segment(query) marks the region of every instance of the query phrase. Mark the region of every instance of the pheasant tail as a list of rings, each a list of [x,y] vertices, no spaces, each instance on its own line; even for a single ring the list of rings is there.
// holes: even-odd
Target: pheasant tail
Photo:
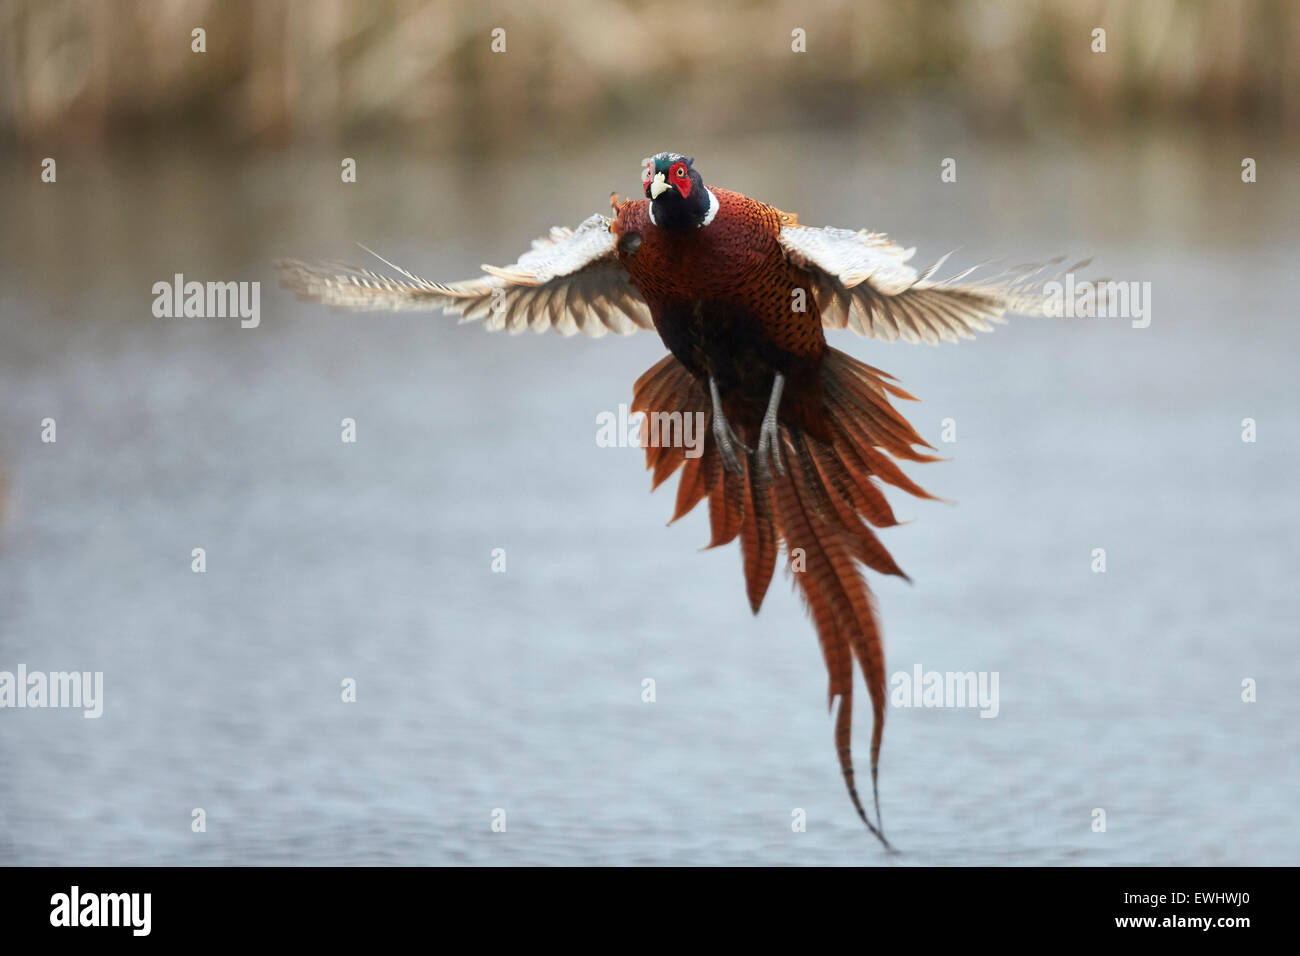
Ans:
[[[890,457],[914,461],[938,460],[916,449],[929,447],[890,402],[890,396],[912,400],[888,375],[828,347],[821,371],[823,427],[821,439],[792,420],[780,424],[785,471],[762,472],[750,457],[742,456],[743,472],[727,472],[709,429],[701,455],[678,447],[646,447],[647,468],[653,470],[655,487],[681,469],[674,521],[708,498],[712,548],[739,538],[749,604],[757,614],[775,570],[779,550],[783,545],[791,572],[814,621],[829,676],[828,707],[839,697],[834,733],[839,761],[853,805],[868,828],[885,843],[879,821],[878,768],[885,712],[886,680],[882,641],[871,597],[860,566],[882,573],[906,577],[871,529],[898,524],[881,488],[890,484],[919,497],[932,497],[904,475]],[[688,370],[671,354],[642,375],[635,385],[633,409],[649,416],[677,413],[709,415],[711,406],[705,391]],[[871,700],[873,721],[870,757],[876,824],[870,820],[857,791],[851,748],[854,661],[862,672]],[[733,421],[743,442],[749,443],[745,421]]]

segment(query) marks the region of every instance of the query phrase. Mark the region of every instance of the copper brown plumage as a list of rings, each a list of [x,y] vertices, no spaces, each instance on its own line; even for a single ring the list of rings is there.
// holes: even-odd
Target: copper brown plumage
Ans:
[[[614,203],[615,219],[593,216],[574,229],[554,229],[511,267],[483,266],[484,276],[458,283],[433,283],[385,261],[397,276],[351,267],[281,261],[282,282],[301,297],[353,309],[442,309],[494,329],[624,334],[653,326],[671,353],[637,380],[632,409],[648,415],[703,414],[712,425],[702,454],[693,458],[684,446],[652,445],[644,450],[654,488],[680,472],[673,521],[707,500],[712,548],[739,539],[747,597],[755,614],[762,605],[782,551],[815,625],[829,677],[828,706],[839,700],[833,729],[837,755],[853,805],[866,826],[885,843],[879,816],[878,775],[887,685],[881,634],[862,569],[906,577],[872,530],[898,524],[881,486],[890,485],[922,498],[932,497],[905,475],[894,461],[937,461],[890,399],[914,400],[886,374],[826,345],[823,329],[847,328],[867,337],[934,343],[968,337],[1012,311],[1042,314],[1036,267],[963,284],[968,272],[940,282],[932,279],[941,261],[920,273],[908,264],[912,253],[877,233],[802,226],[796,216],[729,190],[706,187],[690,158],[663,152],[643,162],[644,200]],[[870,694],[873,717],[870,756],[876,823],[866,813],[856,785],[851,742],[855,661]]]
[[[931,496],[907,479],[877,448],[913,460],[935,460],[912,447],[925,444],[887,400],[888,393],[911,399],[878,371],[835,349],[823,351],[824,413],[830,424],[829,441],[807,433],[796,421],[782,421],[782,437],[792,451],[793,462],[786,474],[763,473],[747,456],[741,475],[723,469],[715,446],[708,447],[700,458],[688,458],[683,448],[653,447],[646,449],[647,467],[653,470],[656,487],[681,468],[674,522],[707,496],[713,548],[740,537],[746,587],[751,610],[758,613],[775,570],[779,546],[784,545],[793,574],[814,619],[829,675],[828,705],[841,698],[835,726],[836,748],[855,808],[871,830],[883,836],[867,817],[856,790],[851,752],[852,662],[856,659],[870,692],[873,716],[871,763],[873,781],[877,778],[886,689],[882,643],[869,592],[855,564],[860,563],[880,573],[906,577],[870,529],[898,523],[878,484],[886,481],[925,498]],[[709,412],[708,400],[695,377],[671,355],[644,374],[634,386],[633,410],[650,416],[658,412]]]

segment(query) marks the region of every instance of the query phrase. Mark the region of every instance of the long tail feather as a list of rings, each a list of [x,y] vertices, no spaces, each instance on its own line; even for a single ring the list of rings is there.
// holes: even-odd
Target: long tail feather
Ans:
[[[836,350],[828,348],[822,368],[823,405],[830,441],[811,435],[794,421],[781,420],[780,431],[787,467],[784,473],[764,473],[745,455],[743,472],[727,472],[710,431],[701,457],[687,459],[684,448],[647,447],[647,468],[653,469],[655,486],[681,468],[674,521],[708,498],[712,548],[739,538],[748,600],[757,614],[774,573],[779,546],[784,546],[792,575],[814,622],[828,673],[828,707],[839,698],[834,730],[837,755],[852,803],[868,829],[888,847],[880,821],[878,774],[885,713],[886,681],[883,645],[871,594],[860,567],[907,578],[871,529],[898,524],[880,486],[884,482],[924,498],[933,497],[905,476],[890,457],[915,461],[939,460],[915,449],[928,446],[888,399],[915,400],[885,374]],[[648,371],[636,382],[633,410],[649,414],[666,411],[710,413],[708,397],[689,371],[670,355]],[[858,794],[852,757],[853,667],[855,660],[870,694],[873,719],[870,759],[876,823],[867,813]]]

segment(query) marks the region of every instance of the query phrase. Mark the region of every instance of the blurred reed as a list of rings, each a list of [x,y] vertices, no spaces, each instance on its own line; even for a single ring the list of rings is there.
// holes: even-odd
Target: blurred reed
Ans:
[[[831,0],[726,0],[705,4],[666,0],[550,0],[546,3],[436,0],[5,0],[0,3],[0,142],[90,141],[151,130],[202,129],[231,142],[275,142],[291,137],[330,137],[380,129],[460,143],[494,143],[540,128],[561,134],[675,109],[722,129],[751,120],[756,110],[833,124],[913,93],[954,107],[976,124],[1028,126],[1055,115],[1106,123],[1137,118],[1200,115],[1221,123],[1284,124],[1300,119],[1300,4],[1289,0],[1202,2],[1195,0],[932,0]],[[806,30],[807,54],[791,53],[791,30]],[[205,28],[207,52],[191,53],[191,29]],[[1092,29],[1106,29],[1107,53],[1091,52]],[[491,52],[491,30],[506,29],[506,53]]]

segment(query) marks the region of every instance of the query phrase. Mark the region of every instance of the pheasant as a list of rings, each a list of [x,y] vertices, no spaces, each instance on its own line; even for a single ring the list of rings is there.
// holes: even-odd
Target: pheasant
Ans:
[[[962,284],[973,269],[939,282],[933,278],[943,259],[921,272],[908,265],[915,249],[904,249],[880,233],[800,225],[798,217],[733,191],[705,185],[693,159],[665,151],[642,162],[643,199],[620,201],[612,194],[613,219],[595,213],[574,229],[555,228],[509,267],[482,266],[483,276],[454,284],[428,281],[376,255],[395,275],[352,267],[280,260],[281,283],[301,298],[355,310],[442,310],[497,330],[596,335],[654,329],[670,353],[635,381],[632,410],[647,415],[701,413],[711,422],[702,455],[666,443],[645,447],[653,489],[680,471],[673,522],[707,499],[713,548],[739,538],[748,602],[757,615],[783,547],[816,629],[829,676],[828,709],[835,709],[834,740],[850,800],[866,827],[888,848],[880,815],[878,768],[885,714],[886,678],[881,633],[861,567],[908,580],[872,530],[898,524],[881,485],[932,498],[894,463],[940,460],[889,399],[915,400],[890,375],[827,345],[824,330],[849,328],[863,337],[934,344],[972,337],[1012,313],[1043,313],[1035,266]],[[870,759],[875,822],[870,818],[857,791],[851,746],[854,662],[862,671],[873,713]]]

